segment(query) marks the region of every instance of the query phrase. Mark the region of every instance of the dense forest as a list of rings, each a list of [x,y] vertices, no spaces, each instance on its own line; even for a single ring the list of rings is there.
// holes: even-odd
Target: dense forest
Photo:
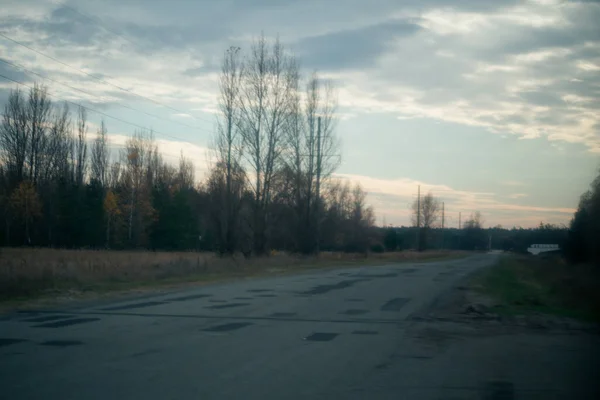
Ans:
[[[331,85],[314,74],[302,80],[296,59],[277,41],[269,43],[263,38],[255,43],[246,56],[237,47],[225,51],[220,79],[218,127],[212,139],[214,154],[213,166],[206,181],[199,183],[195,180],[193,163],[182,157],[177,167],[166,162],[157,147],[151,130],[137,130],[118,153],[110,150],[108,129],[103,121],[97,132],[90,133],[85,105],[73,110],[66,105],[53,102],[47,88],[39,83],[27,90],[16,88],[9,95],[0,127],[0,209],[4,226],[0,235],[1,244],[12,246],[24,245],[69,248],[155,249],[176,250],[213,250],[222,253],[267,254],[272,248],[311,253],[323,249],[360,251],[368,249],[375,213],[366,203],[366,194],[360,186],[331,178],[340,158],[335,131],[336,92]]]

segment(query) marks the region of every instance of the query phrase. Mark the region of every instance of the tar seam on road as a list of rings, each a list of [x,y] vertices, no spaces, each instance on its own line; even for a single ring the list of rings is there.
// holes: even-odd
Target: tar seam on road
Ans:
[[[108,312],[98,311],[89,311],[87,312],[69,312],[68,314],[72,316],[81,315],[94,315],[117,316],[124,316],[129,317],[131,316],[157,318],[176,318],[199,319],[229,319],[252,320],[283,321],[281,322],[304,322],[327,323],[361,323],[391,325],[398,325],[410,322],[405,319],[370,319],[366,318],[344,319],[326,319],[304,318],[277,318],[268,316],[256,317],[229,315],[175,314],[147,313]],[[57,313],[57,311],[50,311],[53,313]],[[43,313],[46,311],[39,311]]]
[[[219,325],[203,329],[202,330],[202,331],[211,332],[224,332],[231,331],[243,328],[244,327],[252,325],[252,323],[246,322],[240,322],[236,323],[231,323]]]
[[[50,316],[45,316],[27,319],[21,320],[19,321],[24,322],[32,322],[36,323],[47,322],[56,320],[72,318],[70,316],[66,315],[52,315]]]
[[[83,342],[76,340],[51,340],[40,343],[40,345],[58,347],[65,347],[81,345],[83,344]]]
[[[165,301],[184,301],[197,299],[209,297],[213,296],[210,294],[197,294],[195,295],[190,295],[177,297],[165,299]]]
[[[72,319],[61,320],[59,321],[36,325],[32,326],[35,328],[59,328],[79,324],[87,323],[99,320],[99,318],[74,318]]]
[[[102,308],[101,310],[106,311],[113,311],[130,309],[154,306],[163,304],[167,303],[164,301],[151,301],[147,302],[135,303],[132,304]]]

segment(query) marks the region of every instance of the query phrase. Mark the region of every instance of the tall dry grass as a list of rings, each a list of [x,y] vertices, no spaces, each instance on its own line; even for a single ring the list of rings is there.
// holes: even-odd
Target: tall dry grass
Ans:
[[[231,276],[247,276],[256,274],[323,267],[337,264],[372,263],[384,263],[437,258],[460,253],[443,251],[422,253],[408,251],[404,252],[363,255],[327,252],[321,253],[319,257],[302,257],[274,251],[269,257],[246,259],[240,256],[232,257],[220,257],[212,253],[182,252],[122,251],[94,250],[73,250],[38,248],[0,248],[0,299],[37,295],[43,293],[70,290],[93,290],[101,288],[120,287],[135,284],[142,285],[151,283],[187,280],[199,280]]]

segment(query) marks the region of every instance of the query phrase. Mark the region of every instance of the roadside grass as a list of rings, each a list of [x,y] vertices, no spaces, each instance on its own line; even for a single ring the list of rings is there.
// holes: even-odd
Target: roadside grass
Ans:
[[[82,298],[118,292],[142,291],[264,276],[272,276],[313,270],[357,266],[383,265],[393,263],[457,259],[472,254],[467,252],[447,251],[372,253],[367,255],[330,252],[323,252],[318,257],[300,256],[275,251],[268,257],[246,259],[240,256],[220,257],[214,253],[200,252],[111,251],[105,250],[73,250],[38,248],[0,248],[0,305],[11,308],[39,299]]]
[[[588,321],[600,321],[600,269],[592,265],[570,265],[558,256],[538,256],[506,255],[499,260],[498,264],[475,275],[471,282],[473,288],[482,293],[491,296],[497,303],[494,310],[500,314],[509,315],[521,315],[535,313],[546,314],[580,319]]]

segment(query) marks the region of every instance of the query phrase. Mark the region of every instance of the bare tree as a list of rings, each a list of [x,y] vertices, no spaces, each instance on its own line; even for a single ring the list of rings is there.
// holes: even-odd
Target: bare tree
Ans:
[[[315,191],[315,239],[316,251],[319,252],[320,240],[320,228],[322,220],[320,212],[322,208],[321,199],[321,183],[331,175],[339,165],[340,159],[337,153],[339,149],[339,141],[334,131],[335,125],[334,114],[337,107],[337,99],[333,86],[330,81],[322,82],[315,72],[308,84],[307,97],[307,117],[309,130],[310,158],[311,156],[310,167],[311,167],[309,185],[312,186],[313,167],[314,165]],[[316,139],[314,126],[315,118],[317,122],[316,133]],[[309,186],[309,197],[311,191]]]
[[[152,132],[141,131],[137,131],[126,143],[122,156],[125,167],[125,169],[121,175],[129,196],[128,201],[128,238],[131,244],[135,246],[140,245],[145,239],[144,234],[146,231],[145,227],[149,223],[154,210],[149,201],[150,193],[150,189],[158,169],[157,165],[161,165],[161,159],[157,152]]]
[[[417,226],[417,220],[419,223],[420,227],[427,229],[436,227],[436,226],[441,214],[441,203],[439,199],[433,196],[431,192],[420,199],[420,210],[418,210],[419,206],[419,202],[416,198],[412,205],[412,212],[411,219],[414,226]],[[419,212],[420,214],[420,222],[419,219]]]
[[[286,167],[294,177],[295,184],[297,219],[300,225],[298,233],[298,239],[304,252],[319,251],[319,230],[322,220],[320,212],[323,207],[320,200],[321,185],[328,179],[339,164],[338,150],[339,142],[334,131],[335,124],[334,115],[337,101],[333,87],[329,82],[322,81],[317,74],[313,73],[306,86],[305,100],[302,105],[298,88],[294,88],[287,128],[287,149],[285,153],[285,163]],[[295,77],[294,81],[298,82],[300,77]]]
[[[309,166],[311,147],[307,146],[306,123],[303,113],[300,92],[298,85],[300,80],[299,75],[294,80],[295,86],[292,92],[286,131],[286,144],[283,158],[284,166],[282,173],[286,182],[290,181],[289,189],[292,191],[294,216],[293,225],[296,249],[306,253],[311,252],[312,248],[310,241],[310,194],[309,183],[311,176]]]
[[[469,218],[464,222],[463,227],[465,229],[482,229],[484,221],[482,216],[480,212],[478,211],[473,212],[475,213],[470,214]]]
[[[77,138],[75,148],[77,160],[76,167],[76,182],[79,186],[83,185],[87,168],[87,140],[86,142],[87,134],[87,116],[86,109],[80,106],[78,110],[77,131]]]
[[[184,190],[188,190],[194,187],[195,177],[194,169],[194,165],[191,160],[187,159],[181,153],[179,163],[179,167],[176,174],[176,181],[179,189]]]
[[[218,190],[220,198],[220,208],[213,216],[218,219],[217,225],[219,233],[218,237],[220,252],[233,254],[236,247],[236,221],[239,215],[241,195],[240,187],[234,187],[234,177],[242,172],[241,166],[242,148],[242,137],[240,133],[240,96],[242,88],[242,80],[244,76],[244,67],[241,59],[240,48],[231,46],[226,52],[223,60],[219,85],[220,90],[219,107],[220,112],[217,129],[214,139],[214,147],[217,164],[211,176],[211,190]],[[224,189],[219,183],[218,173],[224,173],[225,183]]]
[[[431,229],[436,227],[437,222],[440,218],[441,212],[441,203],[431,192],[420,199],[416,199],[412,205],[412,213],[411,218],[413,225],[417,227],[418,242],[418,250],[421,251],[426,249]]]
[[[48,132],[47,143],[44,150],[44,154],[42,158],[42,166],[37,187],[43,204],[43,211],[48,242],[53,243],[56,237],[55,230],[60,220],[59,212],[60,196],[56,196],[60,190],[56,187],[58,182],[69,182],[73,167],[70,162],[73,140],[71,128],[71,121],[69,108],[66,103],[61,106],[56,108],[52,118]]]
[[[28,122],[27,107],[23,93],[18,89],[10,91],[7,104],[5,105],[3,119],[0,128],[0,158],[5,163],[9,179],[8,186],[13,187],[17,184],[22,181],[26,173],[26,162],[29,146],[30,136],[30,132],[28,128]]]
[[[118,161],[114,161],[110,166],[107,176],[107,183],[105,186],[112,189],[116,188],[116,187],[120,180],[122,171],[121,163]]]
[[[69,163],[70,153],[72,147],[71,124],[70,113],[68,105],[64,104],[62,108],[55,113],[50,126],[48,144],[47,149],[48,161],[45,167],[44,181],[69,177],[71,167]]]
[[[92,145],[91,158],[91,179],[95,179],[103,186],[107,186],[109,162],[107,131],[104,121],[102,121],[100,127],[97,132],[97,135]]]
[[[47,87],[36,84],[30,89],[26,114],[29,134],[28,135],[28,146],[27,163],[29,167],[29,180],[36,184],[42,169],[43,158],[46,150],[47,140],[47,131],[49,126],[49,122],[51,107],[51,101],[47,92]]]
[[[263,36],[253,44],[250,56],[246,63],[242,81],[242,88],[239,105],[241,114],[240,125],[243,142],[245,148],[244,155],[247,161],[254,201],[253,241],[255,254],[264,254],[267,249],[267,240],[268,212],[272,197],[271,186],[274,175],[280,165],[282,152],[285,146],[285,129],[294,92],[297,66],[295,59],[287,54],[277,38],[271,47]]]

